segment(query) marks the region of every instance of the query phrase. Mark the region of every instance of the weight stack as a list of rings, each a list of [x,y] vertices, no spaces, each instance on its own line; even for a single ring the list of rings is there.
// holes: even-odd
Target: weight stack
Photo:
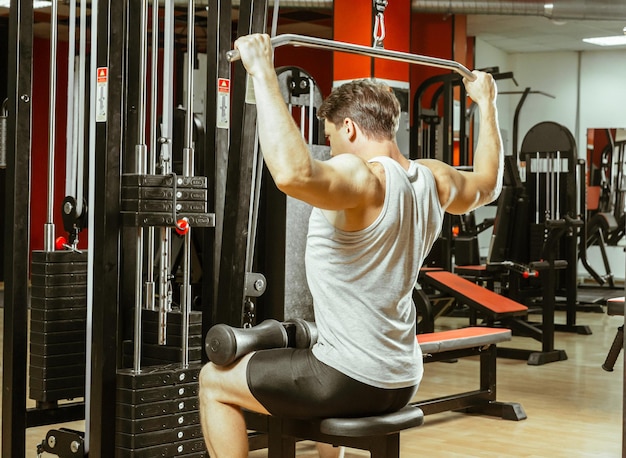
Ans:
[[[142,312],[142,349],[141,366],[156,366],[171,363],[182,363],[182,313],[178,311],[167,312],[166,329],[166,345],[160,345],[158,340],[159,320],[159,312],[145,309]],[[200,363],[202,355],[202,314],[198,311],[191,311],[189,317],[189,334],[188,339],[189,364]],[[133,367],[133,342],[127,339],[123,344],[124,367]]]
[[[126,458],[186,457],[191,458],[204,458],[208,456],[204,442],[200,422],[198,391],[198,378],[201,367],[200,363],[183,368],[180,364],[172,364],[142,369],[138,373],[128,369],[118,370],[117,375],[115,458]]]
[[[85,391],[86,313],[87,279],[87,252],[61,251],[48,252],[42,251],[32,251],[31,278],[32,283],[31,294],[30,335],[29,398],[41,403],[48,403],[60,400],[84,397]]]
[[[207,213],[207,178],[199,176],[195,177],[188,177],[167,175],[123,174],[122,179],[122,213],[121,211],[123,225],[129,227],[157,227],[174,226],[178,219],[186,218],[191,227],[214,227],[215,214]]]

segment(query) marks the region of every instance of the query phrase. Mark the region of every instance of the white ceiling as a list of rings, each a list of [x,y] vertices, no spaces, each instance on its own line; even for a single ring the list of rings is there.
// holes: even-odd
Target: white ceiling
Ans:
[[[525,16],[468,15],[467,23],[468,35],[477,37],[493,46],[509,53],[528,52],[569,51],[596,51],[614,49],[626,49],[626,45],[615,47],[601,47],[583,42],[582,38],[619,35],[623,34],[623,30],[626,25],[626,21],[597,21],[583,20],[553,21],[545,17]]]

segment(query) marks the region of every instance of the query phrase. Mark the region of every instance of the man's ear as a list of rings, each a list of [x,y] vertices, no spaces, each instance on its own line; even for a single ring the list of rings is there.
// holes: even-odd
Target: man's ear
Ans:
[[[357,127],[353,120],[349,118],[345,118],[343,122],[342,128],[345,129],[347,135],[350,141],[353,141],[357,133]]]

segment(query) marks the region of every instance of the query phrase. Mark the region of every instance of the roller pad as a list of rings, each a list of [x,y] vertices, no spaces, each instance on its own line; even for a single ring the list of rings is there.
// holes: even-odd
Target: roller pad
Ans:
[[[210,361],[217,365],[223,366],[231,364],[239,358],[250,352],[264,349],[275,348],[283,348],[288,346],[288,339],[287,332],[282,324],[276,320],[266,320],[258,325],[251,328],[236,328],[223,324],[219,324],[212,327],[207,334],[205,342],[205,349]]]
[[[301,349],[305,349],[312,348],[315,343],[317,342],[318,336],[317,328],[314,322],[310,322],[300,318],[296,318],[285,323],[286,328],[290,325],[294,328],[293,338],[290,341],[289,346]]]

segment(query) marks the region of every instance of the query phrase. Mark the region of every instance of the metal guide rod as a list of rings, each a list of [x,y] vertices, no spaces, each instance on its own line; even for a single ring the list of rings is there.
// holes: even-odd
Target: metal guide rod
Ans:
[[[58,0],[52,1],[51,22],[50,51],[49,103],[48,138],[48,178],[47,183],[48,187],[47,200],[47,219],[44,228],[44,251],[50,252],[55,250],[55,229],[53,221],[54,193],[54,164],[55,158],[56,98],[56,90],[57,68],[56,68],[58,25],[57,21],[58,11]]]
[[[159,11],[158,0],[153,0],[152,5],[152,15],[151,66],[150,121],[150,144],[148,166],[148,174],[156,174],[156,166],[158,143],[157,109],[158,93],[158,68],[159,46]]]
[[[186,110],[185,125],[184,150],[185,156],[183,166],[183,172],[184,176],[193,176],[193,90],[194,78],[193,78],[195,50],[194,30],[193,29],[195,20],[194,15],[195,13],[194,0],[189,0],[188,10],[189,19],[187,38],[187,77]]]
[[[272,13],[271,29],[270,36],[274,38],[277,34],[278,20],[280,8],[280,0],[274,0],[274,3]]]
[[[143,293],[143,258],[144,231],[142,227],[138,227],[136,236],[135,295],[134,340],[134,361],[133,368],[135,372],[139,372],[141,368],[141,348]],[[136,160],[136,172],[139,174],[145,174],[146,170],[147,154],[145,127],[147,114],[146,103],[146,89],[145,78],[140,77],[138,90],[140,99],[137,107],[138,115],[137,138],[137,144],[135,148]],[[139,69],[140,75],[147,75],[147,30],[148,0],[142,0],[140,16],[140,41],[139,45],[140,55]]]
[[[308,118],[308,126],[309,130],[308,145],[311,146],[313,145],[314,125],[314,91],[315,87],[313,80],[309,78],[309,95]]]
[[[173,42],[174,34],[174,0],[166,0],[164,15],[164,38],[162,98],[162,119],[161,123],[160,160],[162,175],[170,175],[172,170],[171,153],[173,98],[173,75],[174,63],[173,54],[174,46]],[[167,340],[167,313],[171,311],[172,295],[170,277],[171,255],[171,228],[161,227],[160,244],[159,275],[159,316],[158,341],[160,345],[165,345]]]
[[[550,191],[549,189],[550,197],[550,218],[555,219],[559,219],[556,213],[556,202],[555,204],[556,197],[555,193],[556,173],[556,163],[554,159],[554,154],[550,152]]]
[[[559,219],[560,217],[560,178],[562,170],[561,169],[561,158],[560,151],[557,151],[557,170],[556,193],[556,213],[558,216]]]
[[[545,187],[544,185],[545,200],[544,221],[548,219],[555,219],[553,214],[552,207],[552,203],[550,194],[552,193],[552,183],[551,162],[550,153],[546,153],[545,160]]]
[[[74,78],[75,72],[75,46],[68,46],[68,53],[67,99],[66,132],[66,180],[65,195],[75,195],[75,185],[76,187],[75,173],[77,169],[75,151],[75,118],[74,113],[77,106],[77,96]],[[69,22],[68,43],[75,43],[76,27],[76,0],[70,0],[70,9]]]
[[[452,70],[458,73],[470,81],[474,81],[476,77],[470,70],[458,62],[444,59],[379,48],[374,48],[367,46],[313,37],[294,34],[282,34],[270,39],[274,48],[286,45],[298,46],[344,52],[391,60]],[[232,62],[240,59],[238,50],[232,50],[227,53],[227,59]]]
[[[195,25],[195,0],[189,0],[188,5],[187,50],[187,87],[185,129],[185,143],[183,151],[183,176],[194,176],[193,122],[193,86],[194,80],[193,75],[194,69],[195,45],[194,41]],[[189,226],[184,238],[183,273],[183,279],[181,299],[182,347],[182,362],[185,367],[189,364],[189,351],[188,347],[189,327],[189,316],[191,307],[191,229]]]
[[[556,201],[555,203],[556,197],[555,193],[556,185],[555,187],[556,181],[556,163],[554,159],[554,154],[550,152],[550,195],[551,193],[550,200],[550,217],[553,219],[559,219],[556,213]]]
[[[85,433],[84,450],[87,455],[90,449],[91,429],[92,418],[91,413],[92,407],[91,403],[92,393],[92,376],[93,370],[92,363],[93,327],[94,279],[95,253],[95,230],[88,230],[88,245],[87,258],[88,264],[86,314],[86,350],[85,363],[86,367],[85,380]],[[89,112],[88,159],[88,205],[89,209],[95,209],[96,181],[96,118],[95,113],[96,109],[97,89],[94,83],[97,79],[97,52],[91,52],[90,59]],[[98,0],[92,0],[90,42],[94,50],[98,49]],[[95,228],[95,211],[87,211],[88,228]]]
[[[540,159],[539,152],[536,152],[536,189],[535,204],[536,208],[535,215],[535,223],[539,225],[539,201],[540,197],[539,186],[539,176],[540,178],[539,171],[539,165]],[[532,173],[532,166],[530,172]]]
[[[85,101],[86,59],[87,53],[86,49],[87,15],[87,0],[81,0],[80,7],[80,31],[79,64],[78,107],[78,116],[76,130],[77,130],[76,155],[77,168],[76,173],[76,192],[74,196],[76,201],[76,209],[77,215],[81,215],[83,211],[83,205],[84,165],[85,150],[84,146],[85,138]]]
[[[159,13],[158,2],[155,0],[152,3],[152,26],[151,55],[151,80],[150,103],[150,147],[148,153],[148,173],[152,175],[156,173],[157,129],[157,109],[158,67],[158,57],[159,45],[158,41],[159,21]],[[149,227],[147,237],[147,256],[146,302],[146,306],[149,310],[156,311],[155,302],[154,262],[155,242],[155,227]]]

